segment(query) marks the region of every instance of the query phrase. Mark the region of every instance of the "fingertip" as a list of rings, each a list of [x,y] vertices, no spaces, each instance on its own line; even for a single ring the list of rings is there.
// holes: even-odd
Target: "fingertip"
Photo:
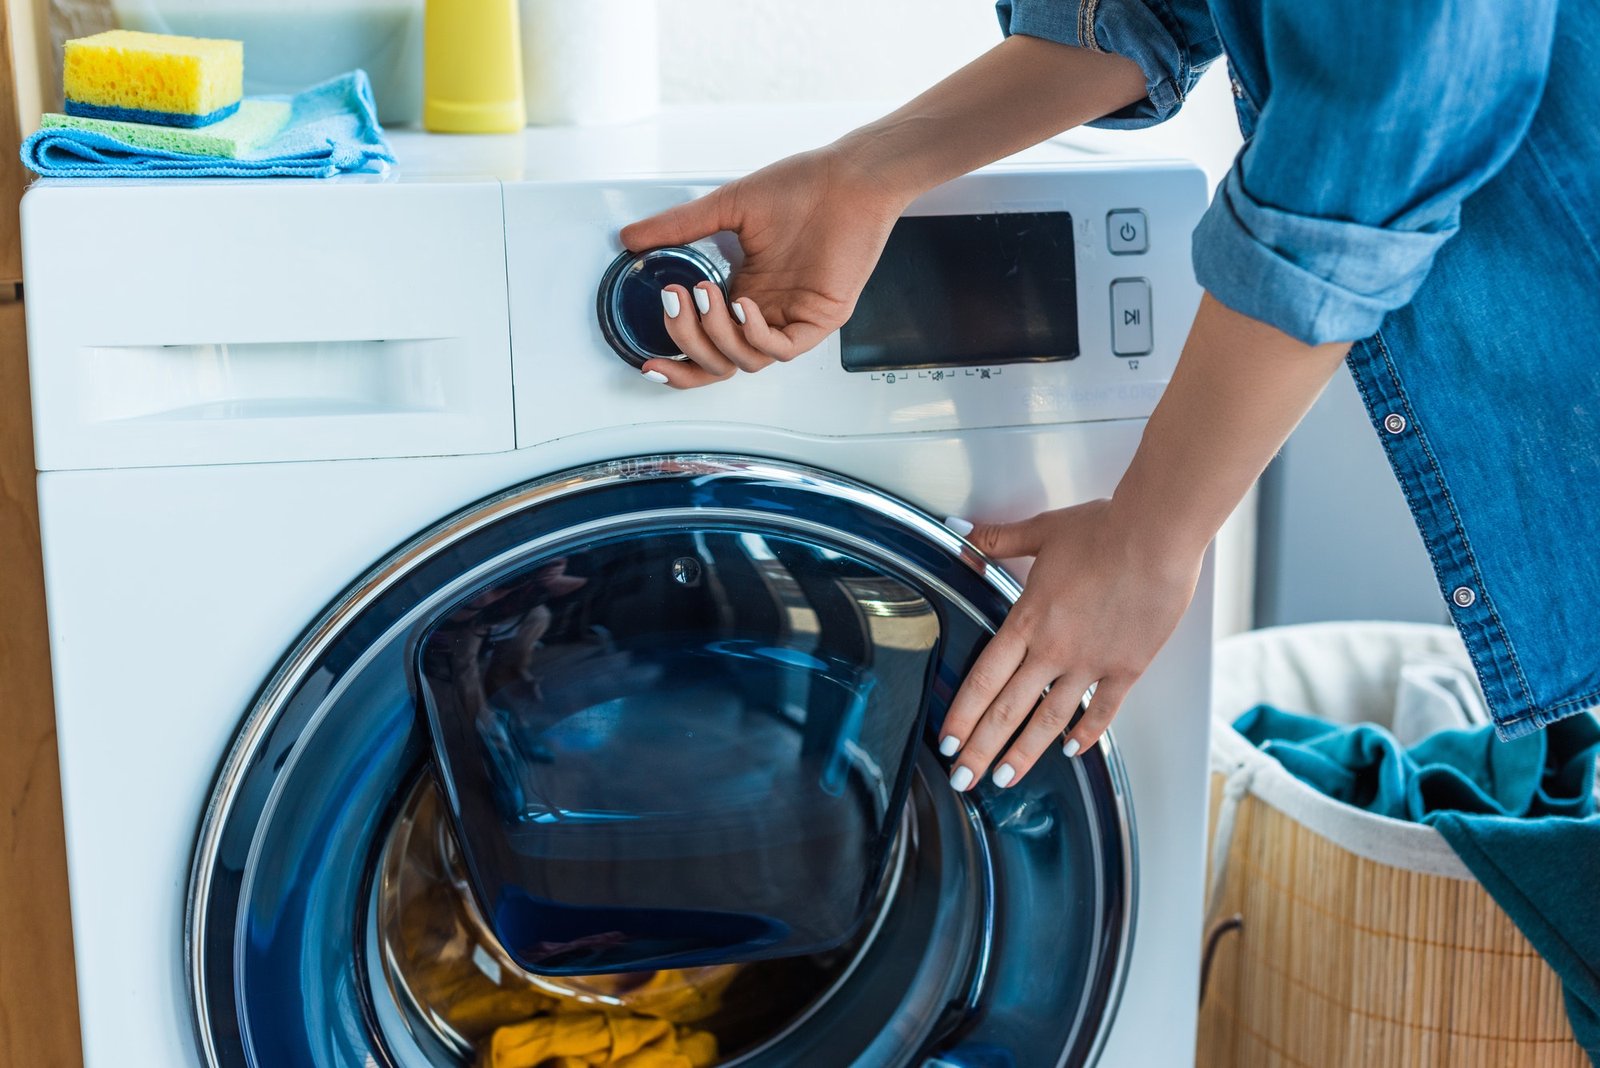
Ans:
[[[740,297],[732,301],[732,307],[736,309],[740,324],[748,327],[748,333],[752,336],[771,329],[767,323],[764,314],[756,301],[748,297]]]
[[[972,524],[970,529],[962,536],[982,552],[991,556],[1001,556],[1008,555],[1001,551],[1005,524],[999,523],[983,523],[981,524]]]
[[[651,238],[654,231],[653,220],[646,219],[634,222],[622,227],[618,234],[618,240],[626,251],[633,253],[642,252],[656,246]]]
[[[749,298],[740,297],[735,303],[742,317],[739,321],[739,332],[746,344],[766,358],[775,362],[785,362],[780,350],[781,337],[767,321],[758,304]]]
[[[620,229],[619,238],[628,250],[635,253],[664,246],[686,244],[724,229],[731,229],[734,220],[721,214],[726,203],[720,188],[698,199],[677,204],[644,219],[636,220]]]
[[[640,377],[647,383],[675,388],[680,388],[673,383],[670,361],[659,359],[646,362],[640,369]]]
[[[1029,557],[1036,556],[1040,548],[1034,518],[1016,521],[985,523],[976,524],[971,532],[966,535],[967,540],[988,556],[996,558]]]
[[[938,749],[940,755],[947,758],[953,756],[959,751],[961,744],[960,739],[953,735],[947,735],[940,741]]]
[[[956,516],[946,516],[943,521],[944,525],[959,537],[965,538],[973,532],[974,524],[969,520]]]
[[[658,358],[646,361],[640,368],[641,377],[648,382],[661,385],[672,385],[672,376],[679,366],[673,361],[663,358]]]
[[[660,296],[664,311],[668,319],[677,319],[681,313],[686,292],[680,285],[670,285],[660,289]]]
[[[756,351],[777,362],[787,362],[794,354],[788,350],[787,338],[769,324],[759,303],[748,297],[740,297],[735,303],[744,317],[741,322],[745,339]]]
[[[975,777],[973,772],[970,768],[963,766],[958,766],[951,772],[950,785],[956,792],[965,792],[972,786]]]
[[[675,390],[688,390],[704,384],[708,376],[696,366],[686,361],[677,361],[664,358],[658,358],[647,361],[640,369],[640,377],[649,383]]]
[[[1069,757],[1079,756],[1098,744],[1105,735],[1115,716],[1117,709],[1109,704],[1097,709],[1092,701],[1085,707],[1080,705],[1079,718],[1066,729],[1066,739],[1062,748],[1063,754]],[[1103,683],[1101,693],[1106,691]]]

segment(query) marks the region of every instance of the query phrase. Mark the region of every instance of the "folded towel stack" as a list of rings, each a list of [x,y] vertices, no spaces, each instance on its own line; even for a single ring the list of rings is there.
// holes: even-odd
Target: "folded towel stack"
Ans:
[[[123,30],[113,30],[66,42],[64,52],[65,111],[70,116],[178,127],[203,127],[223,119],[238,111],[242,97],[244,55],[241,41],[163,35]]]
[[[377,120],[370,84],[363,71],[353,71],[290,97],[241,98],[243,58],[241,42],[111,31],[67,43],[65,68],[66,114],[49,114],[21,147],[22,163],[44,177],[329,177],[339,173],[382,168],[394,159]]]

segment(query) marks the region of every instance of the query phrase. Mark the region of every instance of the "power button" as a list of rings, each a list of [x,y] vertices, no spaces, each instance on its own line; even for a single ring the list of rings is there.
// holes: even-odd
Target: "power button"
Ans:
[[[1120,209],[1109,212],[1107,216],[1107,238],[1109,251],[1116,255],[1140,254],[1147,251],[1147,220],[1143,211],[1135,209]]]

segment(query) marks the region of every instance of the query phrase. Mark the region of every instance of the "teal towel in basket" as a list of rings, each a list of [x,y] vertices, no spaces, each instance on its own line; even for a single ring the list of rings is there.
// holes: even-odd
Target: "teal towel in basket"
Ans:
[[[199,155],[138,147],[100,132],[51,126],[34,133],[21,146],[22,163],[44,177],[137,178],[164,177],[329,177],[342,172],[379,169],[395,161],[377,118],[367,74],[359,70],[337,77],[289,98],[292,108],[286,129],[262,147],[239,158]]]
[[[1234,728],[1297,777],[1335,799],[1378,814],[1433,825],[1563,981],[1569,1018],[1577,1041],[1600,1068],[1600,815],[1596,815],[1595,762],[1600,755],[1600,724],[1592,715],[1576,716],[1510,742],[1498,742],[1492,728],[1438,731],[1406,749],[1387,729],[1371,724],[1344,726],[1262,705],[1239,716]]]

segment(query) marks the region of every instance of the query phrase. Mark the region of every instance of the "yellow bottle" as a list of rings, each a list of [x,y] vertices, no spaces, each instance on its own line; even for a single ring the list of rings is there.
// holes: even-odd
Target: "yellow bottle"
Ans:
[[[427,0],[424,31],[424,127],[430,131],[460,133],[501,133],[521,130],[526,124],[521,55],[518,0]]]

